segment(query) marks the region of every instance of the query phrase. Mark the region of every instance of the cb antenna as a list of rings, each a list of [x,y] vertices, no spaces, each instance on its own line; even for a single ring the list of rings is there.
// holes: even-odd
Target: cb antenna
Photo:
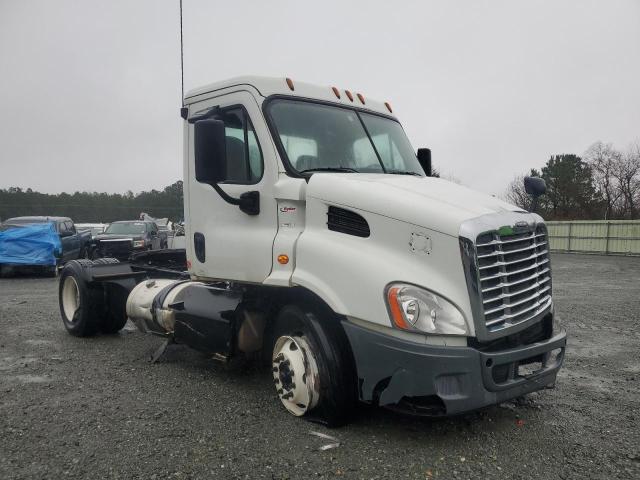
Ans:
[[[179,1],[180,13],[180,60],[181,82],[181,106],[184,107],[184,64],[183,41],[183,1],[181,0]]]

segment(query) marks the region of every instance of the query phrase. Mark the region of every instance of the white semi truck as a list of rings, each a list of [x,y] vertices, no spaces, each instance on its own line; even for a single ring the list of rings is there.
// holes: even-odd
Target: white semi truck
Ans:
[[[541,216],[433,176],[429,149],[413,150],[389,103],[381,103],[349,91],[274,78],[241,77],[188,92],[184,100],[184,197],[186,249],[135,254],[126,264],[110,259],[72,261],[60,275],[59,300],[64,325],[71,334],[79,336],[116,332],[130,318],[140,329],[189,346],[223,361],[243,354],[269,361],[276,393],[287,411],[336,425],[347,421],[358,400],[422,415],[452,415],[490,405],[553,385],[564,356],[566,333],[555,323],[547,230]],[[536,195],[542,193],[541,181],[529,178],[527,188]]]

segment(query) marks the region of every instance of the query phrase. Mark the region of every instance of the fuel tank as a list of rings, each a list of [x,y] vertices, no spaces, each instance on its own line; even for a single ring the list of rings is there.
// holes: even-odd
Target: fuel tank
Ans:
[[[245,318],[245,314],[241,312],[242,292],[225,287],[186,280],[155,279],[139,283],[129,294],[126,306],[127,315],[141,331],[167,337],[171,337],[177,342],[209,354],[228,354],[233,350],[239,318]]]

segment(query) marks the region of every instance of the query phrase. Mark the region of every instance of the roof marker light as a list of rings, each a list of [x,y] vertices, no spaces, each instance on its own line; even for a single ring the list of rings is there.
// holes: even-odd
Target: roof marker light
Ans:
[[[353,101],[353,97],[352,93],[348,90],[345,90],[345,92],[348,98],[352,103]]]
[[[294,85],[291,79],[290,78],[286,78],[286,82],[291,91],[294,91]]]
[[[365,102],[364,98],[362,94],[358,93],[357,96],[360,101],[364,106]]]
[[[392,113],[393,113],[392,111],[391,104],[390,106],[389,102],[385,102],[385,105],[389,112]]]
[[[340,94],[339,90],[335,87],[332,87],[333,92],[338,99],[340,99]]]

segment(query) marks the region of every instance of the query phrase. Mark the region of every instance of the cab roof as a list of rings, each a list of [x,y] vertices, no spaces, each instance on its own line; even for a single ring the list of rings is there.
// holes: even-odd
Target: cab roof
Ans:
[[[360,92],[331,86],[321,86],[282,77],[242,76],[214,83],[188,91],[185,95],[185,106],[211,97],[214,94],[223,90],[235,87],[247,87],[252,88],[261,96],[266,98],[275,95],[279,95],[312,99],[368,110],[390,116],[394,116],[390,105],[370,98]]]

